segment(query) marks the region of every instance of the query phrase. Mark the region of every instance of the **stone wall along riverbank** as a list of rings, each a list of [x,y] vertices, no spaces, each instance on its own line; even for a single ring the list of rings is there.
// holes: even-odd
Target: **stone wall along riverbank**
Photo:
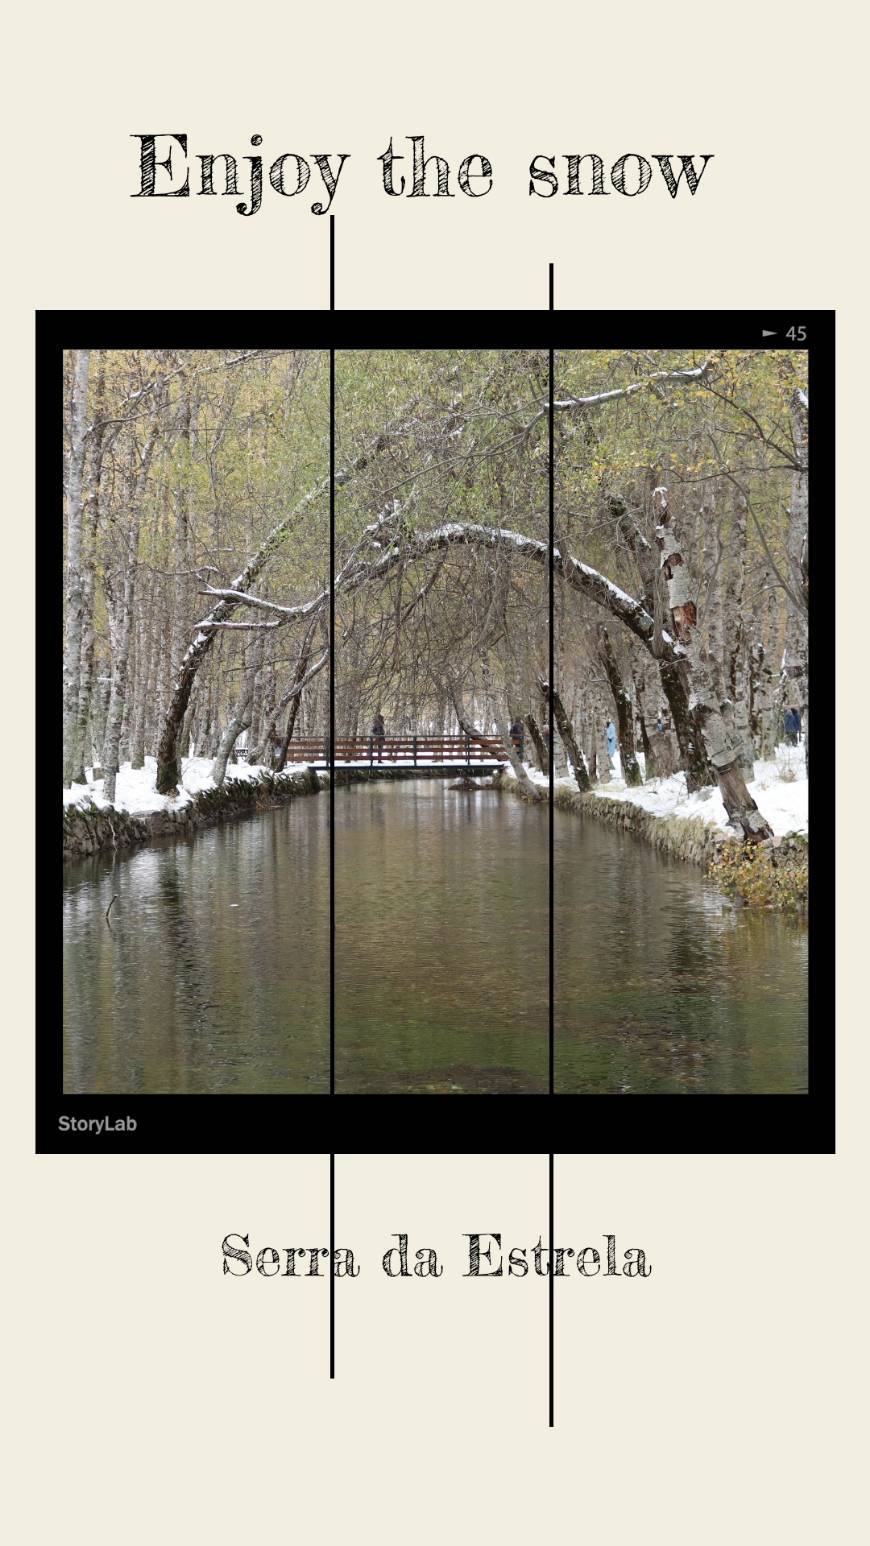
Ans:
[[[175,810],[169,805],[158,811],[138,814],[91,804],[65,806],[63,814],[63,856],[65,862],[92,856],[100,852],[133,848],[157,839],[190,837],[204,827],[277,808],[296,798],[328,788],[329,776],[306,767],[279,774],[263,773],[259,779],[235,779],[228,777],[220,789],[203,789]],[[336,768],[336,788],[376,781],[444,777],[443,769],[375,767]]]
[[[88,857],[100,852],[134,847],[159,838],[187,837],[208,826],[277,808],[300,796],[319,793],[321,785],[317,773],[306,768],[287,773],[271,775],[264,772],[259,779],[227,779],[221,788],[201,790],[177,809],[167,806],[160,810],[136,815],[112,808],[101,808],[92,804],[64,806],[63,814],[63,861]]]

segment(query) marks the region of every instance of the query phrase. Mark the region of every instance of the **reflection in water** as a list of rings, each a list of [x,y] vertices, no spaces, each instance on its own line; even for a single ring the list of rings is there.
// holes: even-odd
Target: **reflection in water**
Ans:
[[[469,794],[450,790],[442,780],[352,786],[336,803],[336,1063],[338,1092],[546,1092],[548,1075],[547,811],[492,792]]]
[[[694,867],[666,860],[629,836],[556,812],[556,1083],[563,1092],[610,1093],[688,1092],[759,1093],[804,1092],[807,1084],[807,934],[806,925],[777,916],[730,908]]]
[[[65,1087],[68,1092],[328,1091],[328,803],[323,797],[202,834],[193,842],[150,848],[116,864],[95,860],[69,867],[65,884]],[[437,781],[356,786],[336,793],[336,1069],[338,1092],[532,1093],[547,1089],[547,812],[494,793],[462,794]],[[782,918],[731,910],[692,867],[666,861],[626,835],[556,812],[556,1088],[598,1093],[800,1091],[806,1089],[806,929]],[[113,891],[112,934],[102,918]]]
[[[149,848],[113,865],[96,859],[68,867],[64,891],[65,1088],[66,1092],[323,1092],[328,1090],[328,835],[325,799],[306,799],[257,818],[216,828],[189,842]],[[111,914],[111,934],[102,917],[113,891],[120,894]]]

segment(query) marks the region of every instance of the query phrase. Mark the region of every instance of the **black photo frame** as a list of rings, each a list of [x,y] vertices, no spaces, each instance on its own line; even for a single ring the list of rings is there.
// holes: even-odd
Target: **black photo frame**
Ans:
[[[807,1093],[790,1095],[631,1095],[367,1095],[65,1095],[63,1089],[57,850],[44,816],[37,821],[36,1150],[43,1153],[99,1152],[190,1153],[386,1152],[789,1153],[834,1152],[834,862],[830,826],[833,695],[826,694],[825,789],[810,779],[809,798],[817,846],[812,858]],[[834,313],[827,311],[548,312],[39,312],[36,318],[37,654],[39,721],[55,723],[59,694],[62,472],[61,437],[62,351],[78,347],[275,348],[287,344],[321,351],[429,348],[523,348],[553,351],[588,348],[807,349],[811,387],[810,511],[824,539],[825,569],[831,576],[834,539]],[[810,687],[830,682],[834,670],[833,605],[826,581],[825,616],[816,626],[811,602]],[[37,767],[37,811],[45,812],[54,798],[54,760],[46,756]]]

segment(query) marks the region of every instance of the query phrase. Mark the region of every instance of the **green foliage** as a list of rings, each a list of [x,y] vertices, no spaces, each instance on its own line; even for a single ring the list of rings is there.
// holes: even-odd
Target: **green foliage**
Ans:
[[[709,873],[716,885],[727,895],[753,908],[794,912],[806,910],[808,897],[808,843],[804,838],[794,835],[771,844],[725,843],[710,864]]]
[[[672,508],[693,561],[686,519],[703,504],[729,537],[734,487],[744,490],[753,514],[749,541],[756,558],[765,556],[760,532],[776,557],[782,557],[793,444],[790,422],[790,398],[796,388],[806,388],[806,354],[798,351],[641,351],[587,350],[562,353],[557,358],[557,399],[582,398],[647,382],[640,392],[589,411],[560,415],[557,424],[557,503],[563,508],[565,532],[587,560],[629,586],[635,574],[631,559],[614,535],[606,516],[607,495],[617,490],[635,507],[648,537],[652,538],[651,492],[658,483],[668,485]],[[699,365],[706,360],[712,361],[707,383],[685,389],[656,383],[655,374]]]
[[[94,351],[89,388],[93,454],[83,548],[94,575],[92,741],[97,754],[104,730],[105,696],[128,576],[136,583],[128,684],[151,750],[157,749],[158,714],[184,650],[211,603],[207,588],[228,585],[276,525],[298,510],[251,588],[261,597],[292,605],[316,597],[327,586],[329,562],[329,359],[324,350],[153,350]],[[757,637],[737,641],[780,655],[785,612],[770,569],[783,569],[793,462],[790,405],[795,388],[805,386],[805,353],[789,351],[575,350],[555,356],[555,487],[558,544],[638,596],[638,563],[608,499],[620,493],[655,556],[653,489],[664,482],[705,619],[710,589],[725,586],[729,564],[744,576],[747,601],[759,618]],[[335,360],[336,430],[335,559],[338,572],[359,555],[368,563],[408,531],[475,522],[514,530],[546,542],[549,528],[548,357],[544,350],[339,350]],[[538,678],[549,669],[549,607],[546,569],[469,546],[401,563],[381,581],[337,596],[335,676],[340,727],[362,726],[379,707],[391,723],[441,723],[455,685],[469,712],[541,712]],[[252,743],[292,681],[303,631],[297,624],[262,633],[263,617],[242,608],[219,635],[197,678],[187,727],[198,749],[213,745],[251,668],[257,672]],[[556,593],[557,668],[574,715],[602,688],[594,634],[598,611],[559,582]],[[304,694],[296,734],[322,733],[327,710],[325,673]],[[616,661],[629,689],[639,654],[628,636],[614,630]],[[686,370],[710,361],[705,379],[665,383],[667,373]],[[630,394],[580,409],[571,400],[628,390]],[[326,644],[325,613],[312,646],[316,655]],[[381,540],[370,529],[387,521]]]

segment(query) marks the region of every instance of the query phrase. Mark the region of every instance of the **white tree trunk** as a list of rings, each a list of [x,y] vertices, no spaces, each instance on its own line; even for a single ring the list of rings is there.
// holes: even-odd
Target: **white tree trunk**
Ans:
[[[131,477],[131,508],[128,532],[128,549],[124,580],[123,598],[112,665],[112,678],[105,736],[103,745],[104,797],[110,804],[114,804],[120,757],[120,748],[126,701],[130,645],[134,621],[134,608],[138,569],[139,538],[141,521],[141,505],[158,431],[156,412],[137,475]]]
[[[786,634],[782,661],[780,701],[782,710],[793,707],[800,710],[806,757],[808,764],[808,602],[809,580],[808,537],[808,402],[806,393],[796,389],[791,398],[791,422],[796,464],[793,472],[787,538],[788,585]]]
[[[709,659],[703,647],[698,622],[695,586],[671,523],[666,490],[657,488],[659,523],[656,528],[656,539],[660,549],[662,572],[667,583],[669,605],[674,636],[685,649],[689,668],[693,712],[702,736],[708,762],[714,771],[730,824],[748,841],[759,841],[773,834],[748,790],[740,764],[740,748],[735,744],[721,711]]]
[[[242,732],[250,727],[250,709],[258,667],[256,658],[248,669],[228,723],[220,738],[217,751],[212,766],[212,776],[216,787],[220,789],[225,779],[228,760],[238,737]]]
[[[66,620],[63,665],[63,786],[68,788],[80,769],[83,759],[80,744],[79,698],[84,604],[84,587],[82,569],[83,472],[85,459],[87,400],[90,352],[80,349],[75,356],[70,446],[67,487],[67,565]]]

